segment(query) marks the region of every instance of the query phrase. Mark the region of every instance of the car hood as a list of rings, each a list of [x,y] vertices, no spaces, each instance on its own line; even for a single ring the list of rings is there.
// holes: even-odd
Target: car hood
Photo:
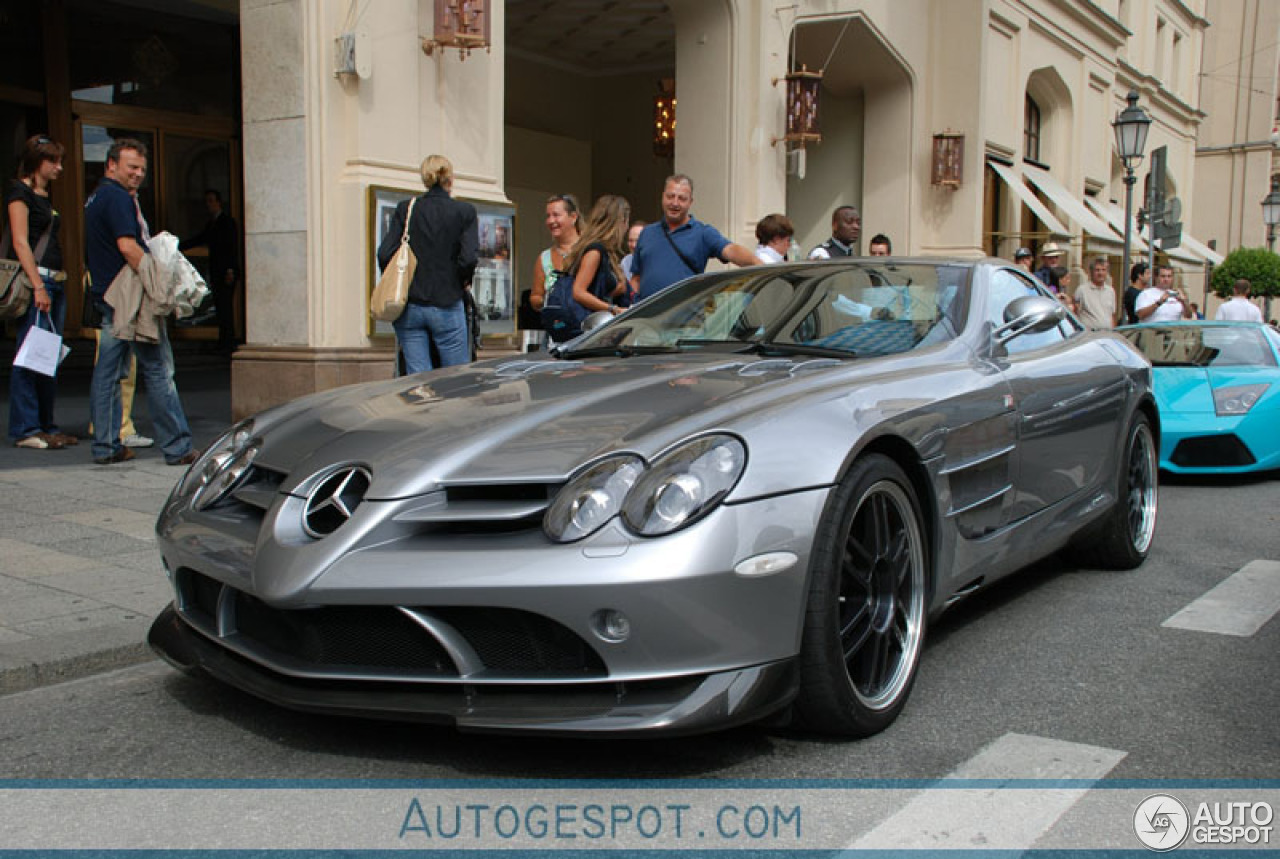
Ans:
[[[1156,367],[1154,374],[1154,386],[1158,407],[1171,413],[1193,413],[1216,414],[1213,393],[1215,389],[1240,385],[1265,383],[1276,384],[1280,375],[1274,368],[1242,367]]]
[[[258,419],[263,443],[256,463],[287,475],[280,489],[289,492],[308,477],[337,464],[351,463],[366,466],[373,476],[368,499],[402,499],[458,483],[560,482],[586,461],[613,451],[628,450],[649,457],[682,438],[702,430],[727,427],[727,422],[772,407],[785,407],[793,395],[799,396],[849,364],[829,359],[743,357],[720,354],[681,354],[582,361],[495,360],[377,383],[352,386],[296,401]]]

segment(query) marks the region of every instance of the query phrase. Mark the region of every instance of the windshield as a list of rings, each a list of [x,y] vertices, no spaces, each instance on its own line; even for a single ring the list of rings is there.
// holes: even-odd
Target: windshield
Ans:
[[[761,266],[688,280],[643,303],[609,325],[575,342],[567,356],[600,351],[679,351],[720,348],[735,351],[768,351],[827,354],[837,357],[892,355],[951,340],[963,328],[970,268],[962,265],[888,264],[859,261],[831,265]]]
[[[1265,342],[1261,330],[1252,327],[1179,325],[1175,326],[1145,326],[1126,329],[1119,332],[1132,342],[1155,366],[1276,366],[1275,356]]]

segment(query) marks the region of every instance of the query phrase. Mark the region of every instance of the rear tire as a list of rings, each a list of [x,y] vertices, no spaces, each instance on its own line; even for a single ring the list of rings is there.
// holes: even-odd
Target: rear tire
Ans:
[[[1126,435],[1119,466],[1117,501],[1096,529],[1092,528],[1076,539],[1076,554],[1082,563],[1102,569],[1123,570],[1134,569],[1145,561],[1153,539],[1158,509],[1158,456],[1150,419],[1140,410],[1135,415]]]
[[[817,532],[801,652],[801,687],[794,710],[798,727],[834,735],[863,738],[883,730],[898,717],[910,693],[922,648],[926,623],[927,553],[919,504],[908,477],[891,458],[873,453],[857,461],[836,490]]]

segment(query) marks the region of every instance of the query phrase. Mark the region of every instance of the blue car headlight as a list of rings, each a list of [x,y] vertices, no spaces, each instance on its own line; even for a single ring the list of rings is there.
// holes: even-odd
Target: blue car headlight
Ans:
[[[643,475],[628,495],[622,511],[623,519],[629,529],[644,536],[656,536],[667,534],[693,523],[709,512],[727,496],[742,474],[746,464],[746,448],[737,437],[718,434],[695,438],[676,447],[657,460]]]
[[[554,541],[568,543],[589,536],[618,514],[627,495],[644,469],[644,461],[635,455],[621,455],[605,459],[587,468],[572,479],[557,495],[544,517],[544,532]]]
[[[203,510],[220,500],[237,485],[247,471],[258,451],[259,445],[253,434],[253,420],[249,419],[235,426],[207,448],[190,468],[179,483],[178,494],[190,498],[191,505],[198,510]]]
[[[1262,397],[1269,387],[1268,383],[1214,388],[1213,393],[1215,409],[1217,416],[1237,416],[1246,414]]]

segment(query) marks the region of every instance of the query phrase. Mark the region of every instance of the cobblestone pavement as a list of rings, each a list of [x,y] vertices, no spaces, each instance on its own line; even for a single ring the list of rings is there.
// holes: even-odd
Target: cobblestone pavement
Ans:
[[[0,404],[7,434],[0,449],[0,694],[79,676],[151,658],[144,637],[151,621],[171,597],[154,537],[155,520],[169,492],[186,469],[166,465],[158,448],[137,450],[137,460],[103,467],[93,463],[87,436],[91,344],[72,342],[73,356],[60,372],[56,414],[62,430],[82,437],[79,445],[58,451],[18,449],[7,437],[10,349],[3,349]],[[230,421],[229,362],[192,344],[178,344],[176,380],[197,448],[207,445]],[[133,412],[140,432],[152,435],[142,390]]]

